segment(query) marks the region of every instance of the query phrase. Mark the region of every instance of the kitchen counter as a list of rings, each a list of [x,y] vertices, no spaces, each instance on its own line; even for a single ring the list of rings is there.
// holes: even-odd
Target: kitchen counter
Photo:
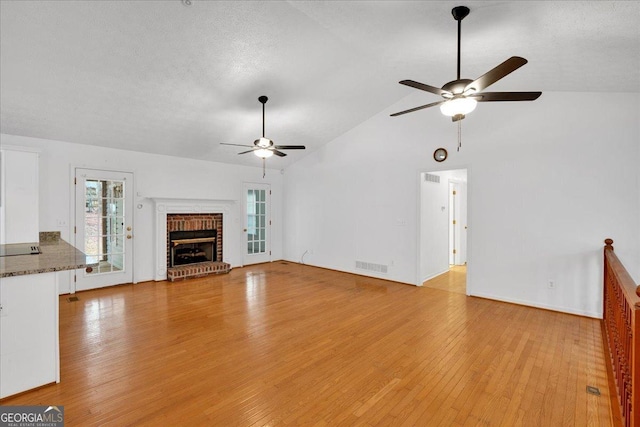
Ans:
[[[61,271],[86,268],[87,264],[86,255],[60,238],[60,232],[40,232],[38,245],[41,253],[0,257],[0,323],[2,327],[2,337],[0,344],[0,399],[38,387],[60,381],[59,332],[59,282],[64,275]],[[3,253],[29,253],[32,244],[3,245]]]
[[[0,278],[24,275],[44,273],[84,268],[88,265],[85,254],[63,240],[45,239],[41,238],[39,245],[42,253],[38,255],[24,255],[0,257]]]

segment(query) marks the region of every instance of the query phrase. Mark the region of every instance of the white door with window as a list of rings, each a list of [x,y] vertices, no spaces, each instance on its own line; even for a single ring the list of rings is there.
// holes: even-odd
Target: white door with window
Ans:
[[[132,241],[133,235],[133,173],[76,168],[75,173],[75,246],[87,255],[87,262],[94,265],[91,270],[79,272],[76,277],[75,290],[79,291],[132,282],[133,245]]]
[[[271,261],[270,238],[270,198],[271,192],[269,184],[255,184],[247,183],[243,185],[244,191],[243,199],[244,201],[244,233],[245,237],[243,263],[245,265],[267,262]]]

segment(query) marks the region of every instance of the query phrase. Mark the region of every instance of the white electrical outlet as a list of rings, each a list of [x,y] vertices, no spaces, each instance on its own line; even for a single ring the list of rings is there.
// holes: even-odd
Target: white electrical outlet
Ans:
[[[60,227],[64,227],[68,226],[68,225],[67,221],[62,219],[58,219],[57,222],[57,226]]]
[[[548,283],[548,288],[550,289],[554,289],[556,288],[556,284],[555,281],[551,280],[549,280]]]

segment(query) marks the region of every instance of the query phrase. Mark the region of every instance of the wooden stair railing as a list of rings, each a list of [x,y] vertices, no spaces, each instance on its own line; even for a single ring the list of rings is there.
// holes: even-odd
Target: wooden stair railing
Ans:
[[[615,380],[615,386],[622,424],[626,427],[640,427],[640,286],[636,286],[633,280],[614,252],[612,239],[606,239],[604,250],[604,286],[603,327],[607,362]],[[611,410],[616,411],[615,407]]]

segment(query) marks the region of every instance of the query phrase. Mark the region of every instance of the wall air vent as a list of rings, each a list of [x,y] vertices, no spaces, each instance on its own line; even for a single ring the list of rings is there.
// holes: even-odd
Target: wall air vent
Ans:
[[[361,261],[356,261],[356,268],[359,269],[372,271],[386,274],[389,266],[385,265],[372,263]]]
[[[432,174],[426,173],[425,173],[425,181],[427,182],[440,183],[440,177],[441,176]]]

